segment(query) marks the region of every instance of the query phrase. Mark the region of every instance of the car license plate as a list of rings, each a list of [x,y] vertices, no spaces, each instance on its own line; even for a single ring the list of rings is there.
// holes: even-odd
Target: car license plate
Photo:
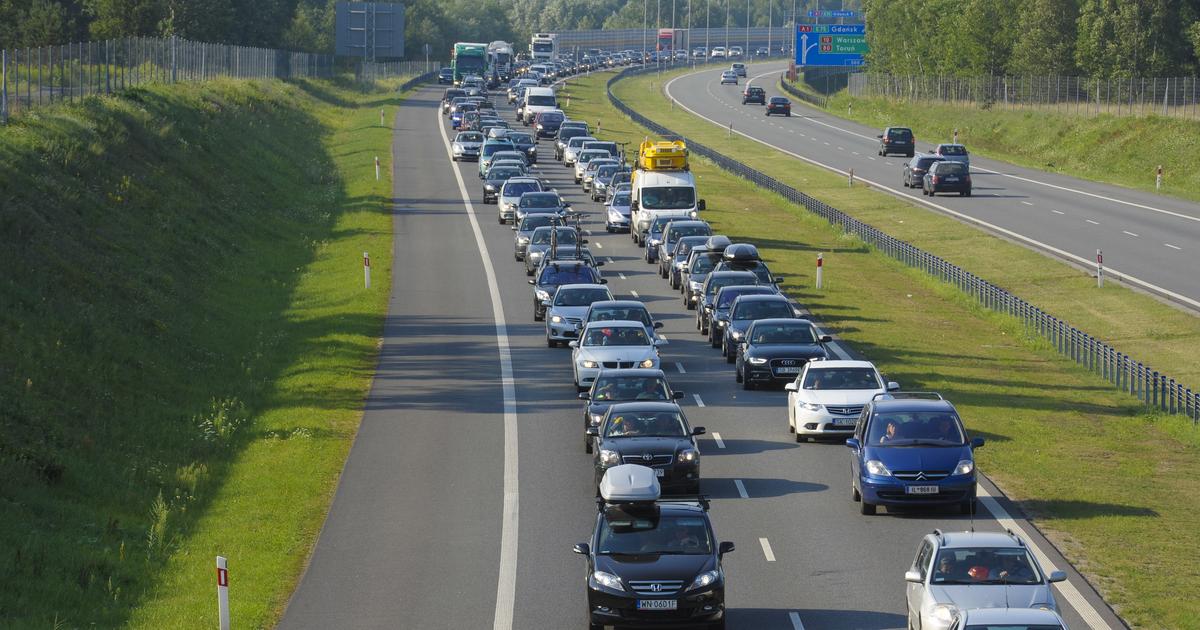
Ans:
[[[925,495],[939,494],[939,486],[933,485],[925,485],[923,486],[906,486],[906,494]]]
[[[956,182],[958,181],[958,177],[956,176],[947,176],[946,179],[947,182]]]
[[[638,610],[676,610],[678,606],[678,601],[673,599],[654,599],[652,600],[638,600]]]
[[[800,367],[782,367],[774,369],[777,374],[796,374],[800,373],[801,369]]]
[[[857,421],[857,417],[852,417],[848,418],[834,418],[833,424],[843,427],[851,427],[855,426]]]
[[[655,468],[655,473],[657,477],[663,477],[665,474],[665,469],[659,468]]]

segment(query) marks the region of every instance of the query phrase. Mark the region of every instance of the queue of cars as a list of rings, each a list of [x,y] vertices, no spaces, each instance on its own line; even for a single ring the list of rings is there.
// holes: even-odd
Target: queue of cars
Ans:
[[[726,627],[724,556],[736,549],[732,542],[719,542],[702,495],[701,454],[697,440],[707,429],[691,424],[662,368],[660,324],[642,300],[616,299],[582,229],[585,213],[564,200],[511,138],[515,132],[498,126],[480,132],[489,116],[477,116],[454,138],[454,160],[479,160],[484,203],[497,203],[499,224],[513,223],[515,257],[530,277],[533,320],[544,322],[547,347],[568,346],[574,386],[582,403],[583,449],[590,457],[598,504],[592,535],[573,550],[584,557],[589,627]],[[901,392],[868,361],[834,358],[833,341],[780,289],[784,279],[774,274],[755,246],[716,234],[702,216],[683,143],[646,141],[631,166],[617,144],[596,138],[587,123],[571,120],[558,107],[553,87],[546,87],[554,100],[520,121],[535,128],[541,120],[553,120],[555,132],[533,135],[533,154],[541,139],[553,143],[553,154],[594,202],[602,203],[606,232],[628,230],[660,277],[680,293],[684,308],[695,312],[696,330],[733,365],[733,379],[746,390],[780,386],[787,394],[787,428],[796,440],[831,438],[845,441],[851,452],[850,494],[865,516],[878,508],[951,504],[969,514],[975,511],[976,474],[973,453],[984,440],[970,439],[954,406],[935,394]],[[1033,620],[1039,628],[1064,628],[1048,584],[1066,578],[1058,572],[1046,575],[1014,534],[935,532],[923,539],[906,575],[909,626],[939,630],[975,628],[975,623],[1006,626],[1017,617]],[[1010,611],[997,611],[994,591],[1019,587]],[[514,102],[520,111],[529,109],[528,87]],[[673,176],[671,193],[653,188]],[[455,108],[454,97],[444,111],[451,117]]]

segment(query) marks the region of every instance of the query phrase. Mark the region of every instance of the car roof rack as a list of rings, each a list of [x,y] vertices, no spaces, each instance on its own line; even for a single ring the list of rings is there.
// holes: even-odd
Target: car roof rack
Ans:
[[[707,512],[710,508],[710,501],[707,495],[699,494],[681,494],[677,495],[669,495],[663,496],[656,502],[660,504],[667,503],[697,504]]]
[[[896,391],[894,392],[883,392],[875,394],[872,398],[872,401],[879,400],[913,399],[934,400],[945,400],[939,393],[930,391]]]
[[[1021,547],[1025,547],[1025,544],[1022,538],[1021,538],[1010,528],[1006,528],[1005,532],[1018,543]]]
[[[940,528],[935,528],[933,531],[933,535],[936,536],[940,544],[944,546],[945,544],[945,535]]]

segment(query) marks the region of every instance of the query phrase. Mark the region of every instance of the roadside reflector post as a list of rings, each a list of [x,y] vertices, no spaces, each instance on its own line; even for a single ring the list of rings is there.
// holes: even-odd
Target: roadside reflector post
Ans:
[[[731,120],[728,126],[728,130],[727,137],[731,138],[733,129],[733,123]]]
[[[375,179],[378,181],[381,177],[380,165],[380,161],[378,156],[376,156],[374,161],[375,169]]]
[[[216,556],[217,588],[219,615],[219,624],[220,630],[230,630],[230,620],[228,590],[228,581],[227,558],[220,556]]]
[[[385,113],[384,109],[380,109],[380,127],[385,126]]]
[[[855,173],[852,167],[848,172],[848,186],[853,188]]]
[[[823,253],[817,253],[816,266],[816,277],[815,286],[818,290],[823,288]]]
[[[599,134],[601,130],[601,119],[597,119],[596,133]]]
[[[953,131],[953,142],[954,144],[958,144],[958,139],[959,131],[956,127]]]
[[[1104,285],[1104,272],[1102,251],[1098,248],[1096,251],[1097,285],[1101,289]]]
[[[371,286],[370,261],[368,252],[363,252],[364,285],[368,290]]]
[[[1163,175],[1163,166],[1159,165],[1156,170],[1156,190],[1160,190],[1162,185]]]
[[[848,103],[847,108],[847,116],[849,117],[852,113],[852,103]]]

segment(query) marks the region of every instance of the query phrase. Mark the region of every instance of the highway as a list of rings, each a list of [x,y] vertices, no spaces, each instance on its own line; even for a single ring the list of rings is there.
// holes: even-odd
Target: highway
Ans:
[[[1017,242],[1092,269],[1097,249],[1103,250],[1106,275],[1120,275],[1129,284],[1194,309],[1200,309],[1200,277],[1194,271],[1200,263],[1200,204],[1169,197],[1017,166],[972,155],[971,171],[975,196],[968,198],[946,195],[931,199],[922,196],[919,188],[907,189],[901,183],[906,156],[877,157],[879,130],[843,119],[793,99],[793,117],[765,117],[762,105],[741,105],[740,95],[748,79],[742,79],[739,86],[719,84],[721,68],[696,72],[671,80],[664,86],[669,96],[686,109],[726,129],[732,122],[734,132],[844,174],[853,168],[856,178],[923,206],[960,218]],[[776,84],[787,64],[775,62],[750,65],[749,81],[765,89],[768,96],[783,95]],[[917,137],[919,152],[951,139]],[[1147,165],[1147,178],[1152,177],[1153,165]]]
[[[534,629],[586,627],[585,561],[571,551],[572,544],[588,539],[595,519],[592,462],[582,449],[581,405],[572,386],[569,348],[547,348],[543,325],[532,320],[532,289],[512,253],[512,230],[496,222],[496,205],[482,205],[475,163],[452,164],[446,149],[451,133],[437,106],[441,90],[430,85],[407,99],[396,116],[394,151],[394,277],[380,360],[362,424],[310,563],[285,612],[280,628]],[[683,404],[691,424],[709,430],[701,441],[703,490],[713,498],[711,513],[718,538],[739,546],[725,561],[731,629],[905,628],[903,578],[922,535],[932,530],[997,529],[1002,526],[989,513],[1012,508],[1005,499],[985,499],[975,520],[947,512],[917,512],[863,517],[849,497],[849,451],[839,444],[796,444],[787,431],[783,391],[743,391],[735,385],[732,369],[695,331],[693,317],[625,234],[606,235],[599,212],[542,142],[539,170],[586,218],[592,252],[609,264],[601,269],[615,295],[643,300],[664,327],[663,366],[674,388],[687,392]],[[1097,609],[1103,620],[1086,624],[1061,589],[1056,592],[1072,627],[1123,627],[1089,587],[1027,521],[1008,522],[1048,555],[1042,562],[1070,572],[1068,587],[1083,611]]]

